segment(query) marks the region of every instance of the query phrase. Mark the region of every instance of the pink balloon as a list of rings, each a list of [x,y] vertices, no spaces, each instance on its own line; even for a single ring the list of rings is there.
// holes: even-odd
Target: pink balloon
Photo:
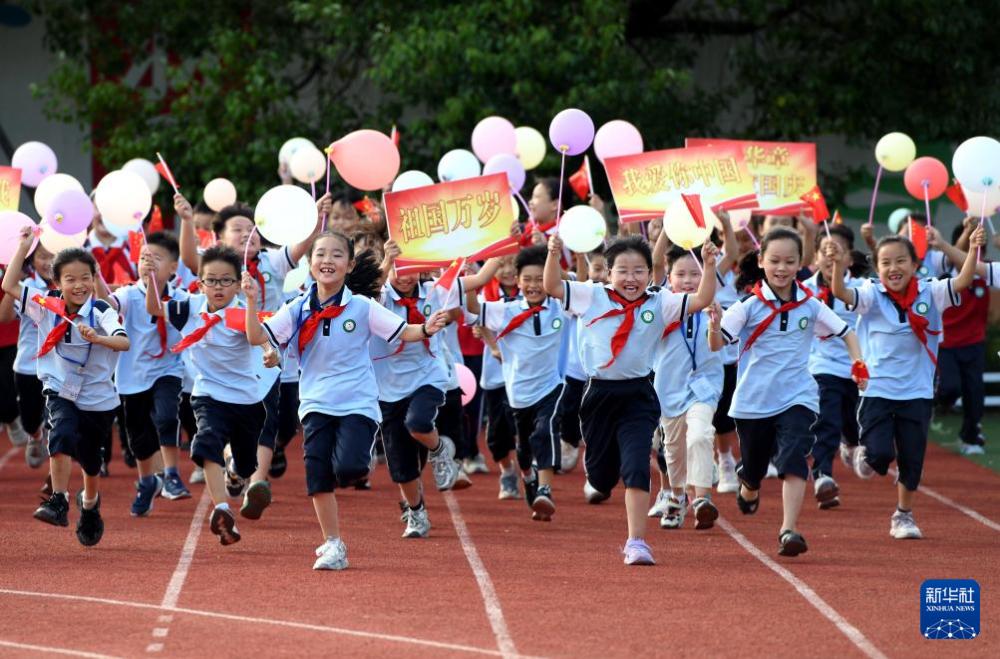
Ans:
[[[517,157],[509,153],[504,153],[495,155],[488,160],[483,167],[483,175],[494,174],[504,172],[507,176],[510,187],[514,191],[520,191],[524,184],[526,176],[526,173],[523,165]]]
[[[471,141],[473,153],[484,163],[494,156],[502,153],[513,154],[516,150],[516,134],[514,125],[505,118],[497,116],[491,116],[483,119],[477,124],[472,133]]]
[[[348,134],[330,146],[329,157],[342,178],[351,186],[366,191],[374,191],[379,190],[392,183],[399,171],[400,165],[400,156],[397,148],[389,137],[377,130],[363,129]]]
[[[38,226],[26,215],[16,211],[2,211],[0,215],[0,264],[9,264],[21,241],[21,234],[24,226],[36,230]],[[34,250],[39,240],[36,234],[32,247],[27,254],[29,254]]]
[[[610,157],[638,154],[643,151],[643,140],[637,128],[629,122],[622,120],[613,120],[600,127],[595,135],[593,144],[596,155],[601,162]]]
[[[22,184],[31,187],[37,187],[43,179],[57,171],[58,162],[54,151],[42,142],[30,141],[19,146],[12,155],[11,165],[22,170]]]
[[[594,125],[592,119],[584,111],[570,107],[560,112],[555,116],[550,124],[549,131],[550,142],[557,151],[566,155],[577,155],[587,150],[590,146],[594,137]]]
[[[477,388],[476,378],[472,371],[462,363],[455,363],[456,371],[462,393],[462,406],[467,405],[475,395]]]
[[[924,186],[927,185],[927,195],[929,199],[934,199],[943,194],[948,185],[948,171],[944,164],[936,158],[930,157],[922,157],[913,161],[906,169],[904,176],[904,183],[907,190],[912,196],[920,200],[924,199]]]

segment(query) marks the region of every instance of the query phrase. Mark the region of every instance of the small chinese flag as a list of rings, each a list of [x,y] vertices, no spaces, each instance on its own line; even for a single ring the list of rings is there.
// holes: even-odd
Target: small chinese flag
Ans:
[[[148,228],[150,232],[162,232],[164,228],[162,212],[160,208],[157,204],[154,203],[150,223]]]
[[[435,286],[441,286],[446,292],[451,290],[454,285],[457,278],[464,267],[466,261],[465,257],[461,257],[453,262],[442,274],[435,283]]]
[[[37,294],[31,298],[33,302],[46,309],[67,320],[65,300],[57,297],[43,296]]]
[[[142,250],[145,245],[145,235],[143,232],[133,231],[128,231],[129,249],[129,259],[131,263],[136,264],[139,262],[140,255]]]
[[[241,332],[246,332],[246,309],[238,307],[231,307],[226,309],[225,314],[225,326],[229,329]],[[258,320],[262,322],[274,315],[274,312],[261,311],[257,313]]]
[[[834,211],[832,221],[831,219],[832,224],[838,225],[843,224],[843,219],[838,209]]]
[[[963,212],[968,211],[968,203],[961,185],[956,181],[946,188],[945,193],[950,200]]]
[[[199,246],[205,249],[214,246],[216,242],[214,234],[210,230],[196,229],[196,234],[199,241]]]
[[[913,244],[917,254],[918,259],[923,259],[928,250],[928,244],[926,227],[922,224],[918,222],[914,222],[911,217],[909,224],[910,239]]]
[[[390,134],[390,138],[393,143],[398,149],[400,144],[400,134],[395,124],[391,128]]]
[[[587,169],[587,161],[586,158],[579,169],[569,177],[568,181],[575,193],[582,201],[586,202],[589,198],[591,191],[589,180],[589,175]]]
[[[363,198],[352,205],[363,215],[370,215],[377,212],[377,207],[367,195]]]
[[[157,155],[159,161],[155,166],[155,168],[160,175],[168,181],[171,186],[176,190],[179,190],[179,186],[170,169],[166,162],[158,152]]]
[[[700,228],[705,228],[706,226],[701,200],[699,194],[683,194],[682,192],[681,196],[691,215],[696,225]]]
[[[828,219],[830,215],[824,196],[822,194],[818,185],[817,185],[799,198],[811,207],[814,223],[819,224]]]

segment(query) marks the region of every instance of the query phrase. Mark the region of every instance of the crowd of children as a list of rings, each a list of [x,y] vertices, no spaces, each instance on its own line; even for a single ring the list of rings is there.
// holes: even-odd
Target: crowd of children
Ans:
[[[710,240],[692,251],[673,246],[659,221],[640,231],[628,224],[591,254],[569,254],[555,229],[561,201],[559,179],[542,179],[532,190],[529,225],[511,227],[523,245],[519,253],[474,264],[451,284],[430,273],[400,275],[393,264],[401,249],[387,237],[379,206],[342,195],[320,198],[314,234],[296,246],[269,247],[255,231],[253,209],[238,203],[215,213],[175,196],[179,233],[149,232],[139,255],[105,230],[98,215],[85,248],[49,253],[27,229],[4,271],[0,322],[21,321],[9,356],[18,407],[3,420],[32,468],[50,460],[44,500],[33,516],[51,525],[68,526],[72,460],[84,473],[75,533],[82,545],[97,545],[104,531],[98,483],[108,467],[114,423],[138,475],[130,515],[148,516],[156,500],[191,497],[181,475],[185,431],[196,470],[190,482],[204,481],[214,505],[208,525],[224,546],[242,539],[229,498],[243,496],[238,516],[257,521],[271,501],[272,482],[287,469],[286,448],[302,427],[306,483],[323,537],[313,568],[336,571],[349,566],[335,491],[346,487],[367,488],[370,471],[383,460],[399,492],[404,539],[431,534],[422,478],[427,463],[437,490],[462,489],[488,467],[479,452],[480,431],[499,472],[499,499],[524,500],[534,520],[552,522],[560,489],[559,473],[573,470],[583,450],[586,501],[598,505],[623,482],[627,535],[623,553],[626,565],[654,564],[645,529],[650,516],[664,528],[712,529],[727,494],[744,515],[758,511],[764,479],[775,475],[782,483],[778,554],[793,557],[809,549],[798,520],[809,480],[820,510],[842,505],[834,458],[864,479],[898,466],[898,495],[889,530],[894,539],[922,537],[913,515],[914,493],[920,483],[938,374],[938,399],[948,406],[961,396],[967,416],[960,439],[979,447],[987,290],[1000,285],[1000,269],[977,258],[986,236],[975,220],[965,221],[949,243],[928,226],[929,251],[920,257],[906,230],[926,218],[913,213],[899,233],[876,239],[869,225],[861,231],[871,257],[855,252],[853,231],[841,223],[821,231],[807,218],[763,216],[738,233],[724,212]],[[465,363],[478,377],[482,393],[463,406],[456,365]],[[289,292],[284,280],[303,258],[309,270],[305,283]],[[659,470],[659,492],[650,497],[652,469]]]

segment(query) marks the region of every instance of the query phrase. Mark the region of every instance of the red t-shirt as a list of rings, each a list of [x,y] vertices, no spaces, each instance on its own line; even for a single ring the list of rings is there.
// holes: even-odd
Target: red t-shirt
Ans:
[[[943,315],[943,326],[944,332],[940,346],[944,348],[957,348],[971,345],[985,341],[990,296],[989,289],[985,280],[977,276],[970,287],[961,293],[961,304],[946,310]]]

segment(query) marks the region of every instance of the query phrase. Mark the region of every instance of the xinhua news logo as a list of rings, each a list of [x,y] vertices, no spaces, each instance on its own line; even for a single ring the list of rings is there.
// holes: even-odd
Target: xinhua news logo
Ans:
[[[931,640],[971,640],[977,638],[980,633],[980,610],[981,604],[979,584],[975,580],[967,579],[926,580],[921,586],[920,593],[921,614],[920,619],[921,632],[924,638]]]

